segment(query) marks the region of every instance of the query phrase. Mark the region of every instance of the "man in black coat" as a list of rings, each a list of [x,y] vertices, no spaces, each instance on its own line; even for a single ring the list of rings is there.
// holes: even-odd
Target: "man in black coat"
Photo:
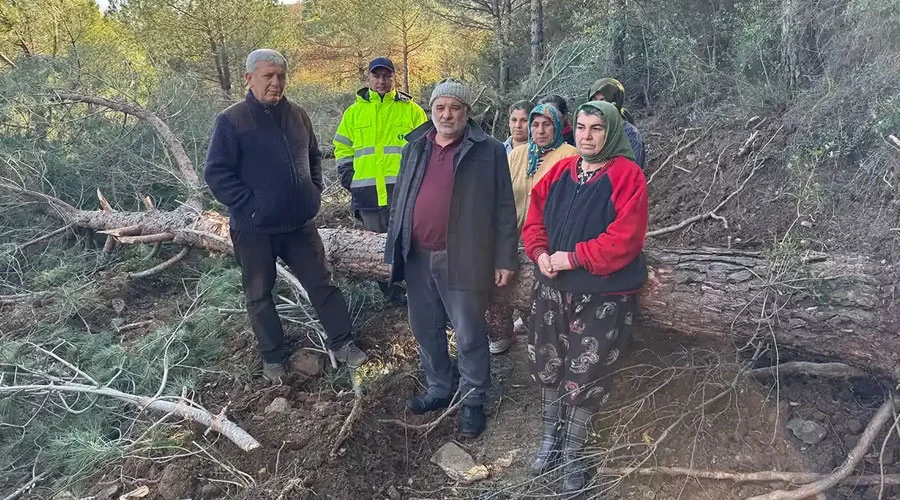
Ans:
[[[472,100],[469,88],[457,80],[447,79],[436,85],[430,100],[432,120],[409,133],[402,155],[400,174],[395,189],[386,244],[386,261],[392,264],[392,283],[406,279],[410,327],[419,344],[419,353],[427,380],[427,392],[407,400],[407,407],[412,413],[419,414],[447,407],[451,401],[453,372],[447,343],[445,309],[455,330],[460,376],[460,394],[465,396],[460,417],[460,434],[465,437],[477,437],[485,428],[484,399],[490,384],[490,362],[485,311],[491,288],[507,286],[517,269],[517,223],[515,206],[505,148],[500,142],[487,135],[469,118]]]
[[[366,360],[366,355],[352,341],[351,330],[352,325],[345,300],[339,289],[333,285],[325,258],[324,248],[313,219],[320,207],[322,186],[321,154],[307,112],[283,96],[286,77],[286,59],[279,53],[270,49],[258,49],[247,57],[245,79],[249,90],[244,100],[229,107],[217,116],[208,149],[204,177],[215,198],[228,207],[230,216],[230,233],[236,258],[242,270],[242,280],[249,318],[263,362],[263,376],[275,382],[284,377],[284,333],[272,296],[276,275],[276,261],[280,256],[304,286],[328,337],[328,347],[339,361],[357,366]]]

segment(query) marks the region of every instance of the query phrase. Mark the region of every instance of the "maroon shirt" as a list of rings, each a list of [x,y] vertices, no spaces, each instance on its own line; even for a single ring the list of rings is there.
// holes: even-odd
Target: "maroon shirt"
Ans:
[[[436,143],[436,131],[432,130],[428,135],[431,151],[426,163],[426,169],[414,205],[412,223],[412,240],[415,246],[424,249],[434,251],[445,250],[453,184],[454,157],[462,138],[444,147]]]

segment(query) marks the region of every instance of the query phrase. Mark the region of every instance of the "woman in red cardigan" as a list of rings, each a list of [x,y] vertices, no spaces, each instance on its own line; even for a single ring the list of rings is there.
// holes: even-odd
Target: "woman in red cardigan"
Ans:
[[[587,436],[589,418],[609,400],[612,377],[621,354],[629,339],[628,328],[636,311],[636,294],[647,278],[646,263],[642,252],[648,224],[648,202],[644,173],[634,161],[632,149],[624,133],[621,115],[613,104],[593,100],[581,106],[576,113],[575,139],[579,155],[559,161],[534,187],[522,234],[527,254],[537,267],[530,323],[529,353],[533,377],[542,388],[542,443],[532,466],[535,474],[543,474],[561,458],[565,466],[564,491],[573,492],[584,489],[586,468],[580,456]]]

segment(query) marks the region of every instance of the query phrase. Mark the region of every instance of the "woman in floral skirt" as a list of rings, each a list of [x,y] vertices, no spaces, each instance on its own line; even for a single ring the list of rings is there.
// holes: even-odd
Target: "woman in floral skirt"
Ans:
[[[575,137],[578,155],[559,161],[534,187],[523,230],[524,248],[537,267],[530,323],[529,351],[533,377],[542,387],[542,442],[532,467],[535,474],[542,474],[562,458],[565,469],[563,489],[569,494],[584,489],[586,468],[581,456],[587,436],[590,417],[609,400],[613,373],[629,338],[628,328],[636,311],[636,294],[648,276],[642,250],[647,232],[648,210],[646,183],[643,171],[634,161],[632,149],[624,133],[622,118],[615,106],[606,102],[592,101],[581,106],[576,113]]]

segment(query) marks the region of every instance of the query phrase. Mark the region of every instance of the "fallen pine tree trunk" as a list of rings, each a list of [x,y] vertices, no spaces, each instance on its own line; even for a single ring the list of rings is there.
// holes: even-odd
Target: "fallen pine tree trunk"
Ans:
[[[764,253],[714,248],[675,249],[649,246],[645,251],[650,265],[648,282],[641,291],[641,325],[663,329],[687,339],[713,339],[734,344],[737,348],[753,348],[761,342],[839,360],[873,373],[900,378],[900,333],[897,320],[900,307],[894,308],[895,281],[892,266],[873,264],[861,258],[817,255],[805,258],[768,258]],[[227,218],[215,212],[198,213],[188,208],[137,213],[78,210],[52,197],[15,187],[20,193],[44,200],[65,223],[105,232],[123,244],[153,242],[156,235],[167,234],[169,242],[218,252],[231,252]],[[389,275],[389,266],[383,262],[384,235],[353,229],[320,229],[327,255],[335,273],[354,279],[385,280]],[[501,301],[523,310],[530,310],[530,290],[534,283],[533,266],[524,255],[520,255],[520,270],[514,285],[498,292],[492,300]]]
[[[894,282],[884,266],[871,265],[863,259],[821,255],[792,262],[768,260],[762,253],[714,248],[676,249],[649,247],[646,251],[650,267],[648,284],[641,290],[641,324],[670,331],[685,338],[714,339],[736,344],[739,348],[762,341],[776,341],[779,347],[842,360],[871,372],[892,376],[900,373],[900,334],[897,327],[898,310],[893,309]],[[384,235],[345,229],[322,229],[321,233],[331,262],[336,272],[353,278],[386,279],[389,269],[383,262]],[[534,266],[521,254],[519,276],[514,286],[497,294],[494,300],[504,301],[526,311],[530,309],[530,293],[534,280]]]

